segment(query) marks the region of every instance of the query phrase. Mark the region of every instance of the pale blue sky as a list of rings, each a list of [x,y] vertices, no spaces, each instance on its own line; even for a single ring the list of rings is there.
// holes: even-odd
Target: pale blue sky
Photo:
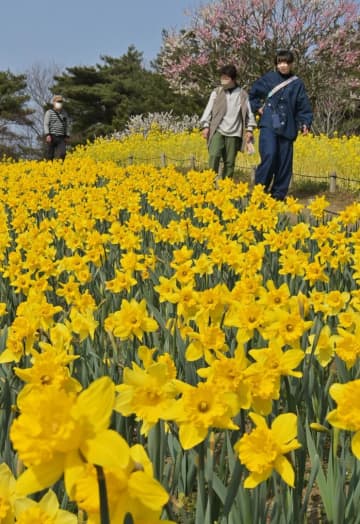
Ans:
[[[9,70],[15,73],[24,72],[34,64],[56,64],[62,67],[77,65],[93,65],[100,62],[100,55],[120,56],[126,52],[129,45],[134,44],[136,48],[144,53],[145,64],[149,64],[159,51],[162,39],[161,34],[162,29],[180,29],[187,25],[189,18],[184,12],[210,2],[207,0],[54,0],[0,0],[0,70]]]

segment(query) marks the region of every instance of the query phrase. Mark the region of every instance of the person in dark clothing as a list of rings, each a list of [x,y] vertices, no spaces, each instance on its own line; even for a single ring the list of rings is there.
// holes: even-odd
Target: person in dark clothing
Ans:
[[[55,95],[52,100],[53,104],[53,108],[46,111],[44,118],[44,132],[46,139],[46,149],[45,156],[47,160],[60,159],[64,160],[66,153],[66,141],[69,137],[69,126],[67,114],[63,110],[63,98],[59,95]]]
[[[269,193],[277,200],[284,200],[287,194],[292,175],[293,153],[293,144],[297,137],[299,131],[306,135],[309,131],[312,123],[312,109],[303,83],[292,71],[294,56],[290,50],[279,50],[275,57],[275,71],[268,72],[254,83],[249,92],[249,99],[252,111],[260,115],[259,125],[260,129],[259,146],[261,161],[256,170],[255,177],[255,184],[262,184]]]

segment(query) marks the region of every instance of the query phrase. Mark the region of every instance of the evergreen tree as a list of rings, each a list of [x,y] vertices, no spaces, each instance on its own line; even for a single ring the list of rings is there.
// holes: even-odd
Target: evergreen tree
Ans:
[[[94,66],[79,66],[68,68],[63,75],[55,77],[56,82],[52,91],[62,94],[66,100],[66,109],[71,117],[73,134],[78,141],[122,130],[131,115],[153,112],[172,111],[177,115],[200,112],[203,102],[200,97],[179,96],[172,91],[167,80],[158,73],[145,69],[142,63],[142,54],[131,45],[122,57],[101,56],[102,63]]]
[[[30,116],[33,111],[25,106],[29,99],[24,91],[26,87],[26,79],[25,75],[15,75],[8,71],[0,71],[0,156],[6,155],[8,156],[17,157],[25,153],[24,129],[31,124]]]

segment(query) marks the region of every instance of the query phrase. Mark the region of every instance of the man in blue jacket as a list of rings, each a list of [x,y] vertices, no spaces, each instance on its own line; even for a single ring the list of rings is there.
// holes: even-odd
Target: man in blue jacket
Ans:
[[[300,130],[304,135],[308,133],[312,122],[312,112],[310,104],[303,82],[293,74],[292,70],[294,59],[293,53],[288,50],[279,50],[275,57],[275,64],[276,70],[267,73],[255,82],[252,86],[249,93],[249,99],[252,111],[260,115],[259,125],[260,129],[259,148],[261,162],[255,172],[255,184],[262,184],[269,193],[277,200],[284,200],[287,194],[292,174],[293,154],[293,144]]]

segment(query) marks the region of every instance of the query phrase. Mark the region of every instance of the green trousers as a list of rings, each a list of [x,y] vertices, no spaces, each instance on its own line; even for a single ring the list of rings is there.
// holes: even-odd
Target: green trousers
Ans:
[[[209,144],[209,168],[218,173],[221,157],[223,160],[223,178],[229,177],[233,177],[236,157],[241,147],[241,138],[233,136],[225,136],[216,131],[213,136]]]

